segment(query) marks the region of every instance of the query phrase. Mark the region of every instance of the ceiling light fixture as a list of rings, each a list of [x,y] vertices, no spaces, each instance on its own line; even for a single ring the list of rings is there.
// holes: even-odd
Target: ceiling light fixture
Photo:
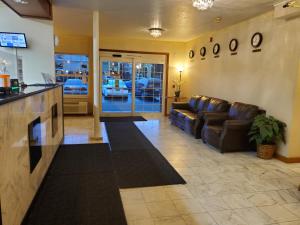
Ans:
[[[29,4],[29,2],[25,0],[14,0],[12,1],[18,4],[21,4],[26,5],[24,4]]]
[[[193,2],[193,6],[198,9],[201,10],[207,10],[207,9],[212,7],[214,3],[214,0],[192,0]]]
[[[148,29],[148,30],[151,36],[153,36],[154,38],[158,38],[163,35],[162,34],[164,31],[164,29],[160,28],[152,28]]]

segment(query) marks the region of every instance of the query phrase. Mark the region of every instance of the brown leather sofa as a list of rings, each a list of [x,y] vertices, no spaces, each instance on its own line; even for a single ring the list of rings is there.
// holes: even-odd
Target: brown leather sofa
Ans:
[[[193,96],[189,102],[183,103],[184,102],[173,103],[169,118],[172,124],[180,128],[189,134],[194,135],[197,139],[201,138],[201,131],[204,124],[204,115],[208,114],[213,113],[227,112],[230,106],[228,102],[224,100],[205,96]]]
[[[254,147],[249,142],[249,138],[248,134],[254,119],[257,115],[265,111],[260,110],[258,106],[252,105],[237,102],[232,104],[228,113],[217,113],[205,115],[205,124],[202,130],[202,138],[203,142],[213,146],[221,150],[222,153],[228,152],[243,151],[247,151]]]

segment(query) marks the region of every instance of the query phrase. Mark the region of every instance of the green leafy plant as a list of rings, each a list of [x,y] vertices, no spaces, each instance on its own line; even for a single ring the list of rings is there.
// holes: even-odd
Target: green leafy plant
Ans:
[[[285,144],[285,132],[286,124],[278,120],[271,116],[261,115],[257,115],[259,116],[256,116],[249,133],[250,139],[251,142],[255,141],[257,145],[274,145],[280,142],[284,142]]]

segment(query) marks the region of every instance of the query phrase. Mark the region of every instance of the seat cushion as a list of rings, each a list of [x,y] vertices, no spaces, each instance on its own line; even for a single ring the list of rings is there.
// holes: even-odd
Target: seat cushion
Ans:
[[[197,117],[197,114],[196,113],[188,112],[189,113],[184,113],[184,114],[186,118],[186,120],[189,120],[196,121]]]

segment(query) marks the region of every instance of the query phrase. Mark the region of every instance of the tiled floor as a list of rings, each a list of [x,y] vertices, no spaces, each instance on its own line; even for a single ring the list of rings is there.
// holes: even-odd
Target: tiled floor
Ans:
[[[151,120],[144,122],[135,122],[143,132],[187,181],[187,185],[183,185],[129,189],[120,190],[127,219],[129,225],[266,225],[270,224],[277,225],[300,225],[300,192],[296,189],[300,183],[300,164],[285,164],[277,160],[266,161],[256,158],[255,154],[249,153],[237,153],[221,154],[214,149],[202,144],[201,140],[196,140],[192,137],[187,135],[180,130],[170,125],[166,117],[159,120]],[[66,134],[65,143],[71,143],[89,142],[88,135],[92,128],[92,118],[65,118]],[[103,125],[102,130],[105,143],[107,139]]]

